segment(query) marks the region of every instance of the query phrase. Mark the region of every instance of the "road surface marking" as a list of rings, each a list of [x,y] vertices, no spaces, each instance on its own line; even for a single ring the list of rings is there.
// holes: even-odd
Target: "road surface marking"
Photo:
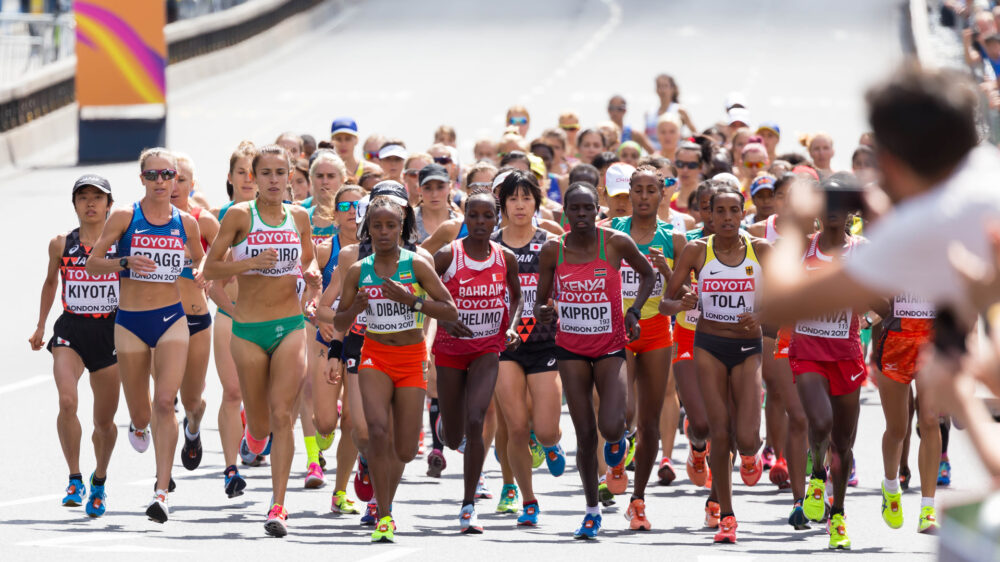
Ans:
[[[361,559],[355,562],[388,562],[392,560],[395,560],[419,551],[421,549],[411,548],[401,548],[399,549],[386,552],[373,556]]]
[[[49,374],[47,375],[41,375],[35,376],[13,383],[1,386],[0,387],[0,395],[44,383],[44,382],[53,380],[53,375]]]

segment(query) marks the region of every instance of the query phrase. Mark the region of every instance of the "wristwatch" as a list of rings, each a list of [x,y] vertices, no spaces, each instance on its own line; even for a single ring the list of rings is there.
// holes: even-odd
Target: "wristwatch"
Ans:
[[[634,306],[631,306],[633,307],[629,307],[626,311],[626,315],[629,311],[630,312],[634,313],[637,319],[641,319],[641,310]]]
[[[128,257],[121,257],[119,261],[119,265],[125,270],[129,269],[128,268]]]
[[[414,304],[410,306],[411,310],[417,312],[421,312],[424,304],[424,299],[420,297],[416,297]]]

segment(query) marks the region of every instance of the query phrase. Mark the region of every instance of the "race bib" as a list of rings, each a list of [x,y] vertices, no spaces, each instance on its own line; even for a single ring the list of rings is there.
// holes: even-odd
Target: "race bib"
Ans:
[[[597,303],[570,303],[559,301],[557,305],[559,320],[559,329],[565,333],[585,335],[602,334],[612,334],[611,306],[609,302]]]
[[[115,273],[103,275],[92,276],[87,273],[84,267],[63,267],[64,290],[63,294],[66,311],[76,314],[108,314],[114,312],[118,305],[119,293],[119,274]]]
[[[624,300],[636,300],[641,282],[641,277],[628,263],[623,261],[620,269],[620,273],[622,281],[622,296]],[[655,283],[650,296],[657,296],[662,295],[663,289],[663,277],[654,266]],[[652,262],[647,255],[647,259],[652,266]]]
[[[702,279],[700,288],[702,316],[709,320],[727,323],[738,323],[740,314],[751,313],[755,310],[755,279]]]
[[[406,305],[383,297],[381,286],[370,286],[363,289],[368,296],[367,317],[367,330],[376,333],[391,333],[400,332],[417,328],[416,313]]]
[[[146,274],[134,270],[130,270],[130,277],[134,279],[153,282],[171,283],[176,281],[182,271],[185,259],[184,252],[185,247],[183,240],[177,236],[152,235],[148,234],[133,234],[131,244],[131,255],[149,258],[156,264],[156,271]]]
[[[253,258],[265,250],[274,249],[277,253],[277,261],[273,267],[265,269],[254,270],[261,275],[275,277],[294,274],[300,263],[301,240],[297,232],[289,230],[266,230],[251,232],[247,237],[247,250],[249,258]]]
[[[796,326],[796,333],[809,336],[830,339],[848,339],[850,336],[850,327],[854,312],[850,309],[845,309],[840,311],[829,313],[816,318],[799,322]]]
[[[519,278],[523,305],[522,308],[522,318],[533,318],[533,310],[536,300],[537,290],[538,274],[530,274],[520,273]]]
[[[919,319],[934,319],[936,315],[935,308],[932,304],[909,294],[902,294],[894,297],[893,308],[896,318]]]

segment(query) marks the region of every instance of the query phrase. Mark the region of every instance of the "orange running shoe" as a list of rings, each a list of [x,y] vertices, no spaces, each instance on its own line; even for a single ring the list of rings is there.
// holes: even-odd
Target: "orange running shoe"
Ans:
[[[761,455],[757,454],[753,456],[740,455],[742,460],[740,472],[743,482],[748,486],[754,486],[760,479],[763,473],[762,460]]]
[[[779,456],[772,467],[769,472],[769,477],[772,483],[776,484],[781,489],[785,489],[790,487],[789,475],[787,463],[786,459],[782,456]]]
[[[671,461],[669,458],[664,457],[660,463],[657,476],[660,485],[669,485],[676,479],[676,474]]]
[[[689,455],[686,464],[686,470],[690,481],[697,486],[708,486],[707,482],[710,480],[710,471],[707,460],[710,448],[706,443],[706,450],[699,452],[689,446]]]
[[[730,515],[723,518],[719,524],[719,532],[715,535],[714,540],[715,543],[728,543],[735,544],[737,541],[736,534],[736,530],[738,526],[734,516]]]
[[[625,493],[627,489],[629,479],[626,471],[624,459],[617,465],[608,469],[606,475],[606,483],[609,491],[615,495],[620,495]]]
[[[651,529],[651,525],[645,515],[645,507],[643,499],[633,499],[630,503],[628,508],[624,515],[630,522],[630,529],[635,531],[642,530],[647,531]]]
[[[718,528],[720,524],[721,508],[719,503],[712,500],[708,500],[705,509],[705,528]]]

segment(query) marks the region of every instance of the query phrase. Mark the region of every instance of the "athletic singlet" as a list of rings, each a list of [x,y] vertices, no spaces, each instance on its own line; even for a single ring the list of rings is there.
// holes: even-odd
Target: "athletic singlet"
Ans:
[[[219,213],[218,219],[221,224],[224,217],[227,212],[235,203],[234,201],[230,201],[225,204],[220,208]]]
[[[674,316],[676,323],[680,326],[689,330],[694,331],[698,320],[701,314],[700,309],[701,305],[700,299],[695,309],[679,312]],[[685,236],[688,242],[697,240],[703,237],[703,227],[700,227],[686,232]],[[697,296],[698,293],[698,284],[696,276],[692,270],[690,282],[692,290]]]
[[[772,214],[766,219],[765,226],[765,234],[764,238],[769,242],[774,243],[781,237],[776,226],[777,214]]]
[[[424,225],[424,221],[422,217],[422,209],[418,206],[415,211],[415,221],[417,233],[417,243],[419,244],[425,241],[432,234],[427,231]],[[462,238],[468,235],[468,231],[467,226],[463,223],[457,236],[456,239]],[[449,215],[447,220],[453,219],[458,215],[451,209],[449,209]]]
[[[172,283],[181,275],[184,263],[185,246],[187,238],[179,210],[171,204],[171,218],[166,225],[154,225],[148,222],[142,211],[140,201],[133,204],[133,213],[131,223],[118,242],[119,256],[143,256],[155,261],[156,270],[148,274],[143,274],[127,269],[120,273],[120,277],[149,282]]]
[[[624,125],[622,131],[621,142],[625,142],[629,141],[633,139],[632,131],[632,127],[629,125]]]
[[[185,251],[184,266],[181,273],[181,277],[187,279],[194,280],[192,267],[193,261],[190,257],[187,251]],[[190,214],[197,222],[200,218],[200,215],[202,211],[202,207],[192,207]],[[210,244],[203,235],[200,240],[203,251],[207,252]]]
[[[339,259],[339,253],[341,249],[341,245],[339,239],[339,235],[334,235],[331,239],[331,252],[327,262],[322,269],[322,286],[325,292],[331,281],[332,275]]]
[[[316,247],[328,239],[335,236],[338,232],[337,228],[331,221],[330,225],[323,227],[316,226],[314,220],[314,214],[318,206],[311,206],[308,211],[311,229],[311,239]]]
[[[562,204],[562,196],[558,177],[554,174],[548,173],[549,183],[547,194],[546,193],[547,198],[558,203]]]
[[[376,273],[374,267],[375,254],[371,253],[361,261],[361,267],[359,279],[359,291],[363,291],[368,296],[368,305],[366,309],[367,332],[378,333],[396,333],[416,329],[422,329],[424,322],[424,314],[411,310],[409,306],[389,299],[383,296],[381,288],[383,281]],[[413,266],[416,253],[400,247],[397,269],[391,279],[401,284],[410,292],[418,297],[424,297],[426,293],[417,281]]]
[[[489,241],[490,253],[485,261],[476,261],[469,257],[464,248],[464,243],[460,240],[451,243],[452,261],[442,278],[445,286],[454,299],[460,320],[473,334],[471,338],[457,338],[449,334],[443,329],[438,329],[432,351],[451,355],[461,355],[503,351],[505,347],[506,335],[509,317],[505,259],[501,246],[493,241]]]
[[[677,234],[686,235],[687,231],[686,223],[683,216],[679,212],[675,212],[671,218],[670,223]]]
[[[661,114],[658,113],[659,107],[658,106],[645,114],[645,131],[647,138],[656,150],[661,149],[657,135],[657,128],[658,120]],[[675,102],[671,102],[663,113],[679,113],[680,105]]]
[[[741,262],[735,266],[730,266],[721,262],[715,254],[714,245],[715,235],[708,236],[705,261],[699,276],[700,305],[703,319],[724,323],[738,323],[740,314],[756,312],[756,300],[762,276],[761,268],[749,235],[740,232],[745,244],[745,256]]]
[[[97,318],[106,318],[117,309],[119,298],[119,272],[94,276],[86,272],[85,266],[92,250],[80,242],[79,227],[67,233],[61,259],[60,270],[64,313]],[[118,258],[115,245],[111,244],[105,258],[112,259]]]
[[[791,337],[789,357],[793,359],[805,359],[817,361],[833,361],[863,358],[863,352],[860,339],[860,324],[858,316],[850,307],[842,310],[825,314],[818,317],[798,322]],[[810,244],[802,261],[808,276],[811,272],[826,268],[834,262],[834,256],[824,254],[818,245],[820,233],[813,233],[810,238]],[[841,259],[848,259],[858,245],[866,241],[862,238],[850,235]]]
[[[274,266],[264,270],[249,270],[243,275],[261,275],[269,277],[279,277],[287,275],[296,275],[300,265],[301,239],[291,214],[291,206],[282,203],[284,218],[279,225],[273,226],[264,222],[258,213],[256,199],[248,204],[251,214],[251,224],[246,238],[232,246],[233,261],[239,261],[252,258],[267,249],[276,249],[278,256]]]
[[[534,315],[534,307],[536,300],[539,275],[539,257],[542,247],[548,238],[547,231],[536,229],[528,244],[518,248],[512,247],[503,242],[502,232],[498,231],[491,236],[491,240],[511,250],[517,259],[523,307],[521,321],[516,329],[521,338],[523,343],[553,343],[555,336],[555,324],[537,324]]]
[[[557,345],[569,351],[588,357],[598,357],[624,349],[626,341],[622,303],[621,278],[606,258],[605,239],[605,229],[599,227],[599,254],[594,260],[579,264],[571,264],[564,261],[565,234],[560,239],[558,260],[555,270],[555,297],[558,313],[558,325],[555,338]]]
[[[679,191],[675,191],[672,195],[670,201],[670,208],[677,212],[685,213],[686,215],[689,211],[689,208],[680,208],[678,203],[679,199]]]
[[[654,248],[662,252],[668,265],[673,268],[674,262],[672,234],[673,230],[671,225],[657,218],[657,225],[652,239],[648,244],[636,245],[652,266],[655,274],[655,285],[647,300],[641,310],[641,319],[651,318],[659,314],[659,306],[662,296],[664,285],[664,280],[662,275],[653,264],[650,250]],[[619,269],[622,282],[622,297],[624,310],[631,307],[635,300],[640,286],[640,276],[627,262],[623,260]],[[612,219],[611,226],[614,230],[620,231],[631,237],[632,216]]]

